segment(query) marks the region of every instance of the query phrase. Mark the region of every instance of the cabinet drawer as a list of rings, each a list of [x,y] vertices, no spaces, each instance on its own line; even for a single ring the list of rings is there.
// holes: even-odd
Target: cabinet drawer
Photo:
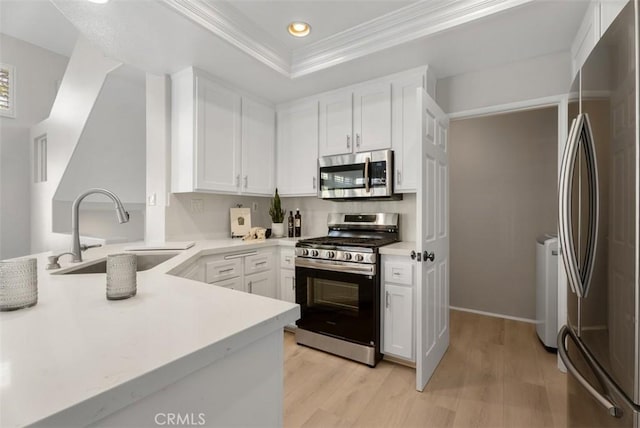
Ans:
[[[212,285],[218,286],[222,287],[239,291],[245,291],[244,284],[241,278],[237,277],[238,278],[234,278],[216,282],[211,284]]]
[[[398,284],[411,285],[413,284],[412,271],[413,265],[410,263],[405,263],[391,262],[384,264],[384,268],[385,282],[388,282]]]
[[[248,275],[269,270],[273,268],[273,253],[265,253],[246,257],[245,262],[244,273]]]
[[[205,264],[205,282],[211,283],[239,276],[243,273],[241,269],[242,263],[241,259],[234,259],[232,260],[222,260],[209,262]]]
[[[290,269],[295,269],[295,248],[282,248],[281,251],[280,256],[281,268]]]

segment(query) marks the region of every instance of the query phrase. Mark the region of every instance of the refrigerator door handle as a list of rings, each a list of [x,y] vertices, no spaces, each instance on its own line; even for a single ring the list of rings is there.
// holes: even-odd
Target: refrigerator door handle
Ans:
[[[589,192],[589,229],[587,237],[587,251],[585,259],[585,264],[583,267],[581,281],[583,285],[583,296],[587,297],[590,289],[595,262],[598,237],[599,215],[599,202],[600,196],[598,172],[595,144],[592,130],[588,114],[585,113],[580,115],[582,120],[580,130],[585,146],[585,158],[587,166],[587,177]]]
[[[564,324],[559,333],[557,340],[558,354],[570,373],[601,405],[607,409],[610,416],[618,418],[622,416],[622,410],[608,398],[595,389],[581,374],[575,366],[568,355],[566,347],[566,337],[568,336],[573,340],[598,379],[603,386],[605,382],[598,370],[592,363],[587,355],[585,355],[573,332]]]
[[[560,170],[558,193],[559,199],[559,214],[558,225],[559,233],[558,235],[560,248],[562,248],[562,259],[571,289],[578,297],[583,297],[576,253],[573,241],[573,233],[571,221],[571,193],[572,177],[579,143],[578,120],[573,119],[562,159]]]

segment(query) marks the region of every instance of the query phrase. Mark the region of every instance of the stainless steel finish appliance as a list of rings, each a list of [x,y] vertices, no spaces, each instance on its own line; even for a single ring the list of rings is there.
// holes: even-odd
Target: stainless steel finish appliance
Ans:
[[[297,343],[355,360],[374,367],[382,356],[380,350],[380,303],[381,295],[379,269],[380,261],[378,247],[398,241],[398,214],[333,214],[328,215],[328,236],[324,237],[301,240],[296,244],[295,252],[296,288],[296,301],[301,307],[301,317],[297,322],[296,339]]]
[[[562,260],[569,284],[567,295],[567,325],[563,326],[558,336],[558,353],[569,371],[568,396],[568,426],[573,427],[640,427],[640,336],[639,235],[640,227],[638,107],[638,0],[628,3],[603,36],[586,61],[572,89],[572,99],[569,105],[569,115],[574,117],[562,161],[559,185],[559,237]]]
[[[394,195],[393,180],[393,150],[380,150],[353,154],[329,156],[322,157],[318,160],[320,183],[318,190],[318,197],[325,199],[383,198],[389,198],[400,199],[402,194]]]

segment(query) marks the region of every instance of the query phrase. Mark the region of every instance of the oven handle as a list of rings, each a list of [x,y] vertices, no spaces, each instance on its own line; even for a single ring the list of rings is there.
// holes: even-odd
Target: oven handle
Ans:
[[[369,173],[370,159],[368,156],[365,161],[365,167],[364,171],[365,179],[365,189],[368,194],[370,191],[370,180]]]
[[[347,264],[340,262],[325,260],[321,260],[309,259],[301,257],[296,257],[295,262],[295,267],[298,267],[323,270],[362,275],[372,276],[376,274],[376,264],[357,264],[351,263]]]

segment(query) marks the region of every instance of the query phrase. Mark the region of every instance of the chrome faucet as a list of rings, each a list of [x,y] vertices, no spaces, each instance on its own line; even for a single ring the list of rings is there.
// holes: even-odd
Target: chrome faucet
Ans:
[[[125,210],[123,205],[119,198],[113,193],[105,189],[98,188],[90,189],[79,195],[74,201],[72,207],[72,249],[70,253],[72,256],[72,262],[82,262],[82,251],[93,246],[80,245],[79,224],[79,206],[84,198],[92,194],[103,194],[109,197],[114,202],[119,223],[125,223],[129,221],[129,213]]]

